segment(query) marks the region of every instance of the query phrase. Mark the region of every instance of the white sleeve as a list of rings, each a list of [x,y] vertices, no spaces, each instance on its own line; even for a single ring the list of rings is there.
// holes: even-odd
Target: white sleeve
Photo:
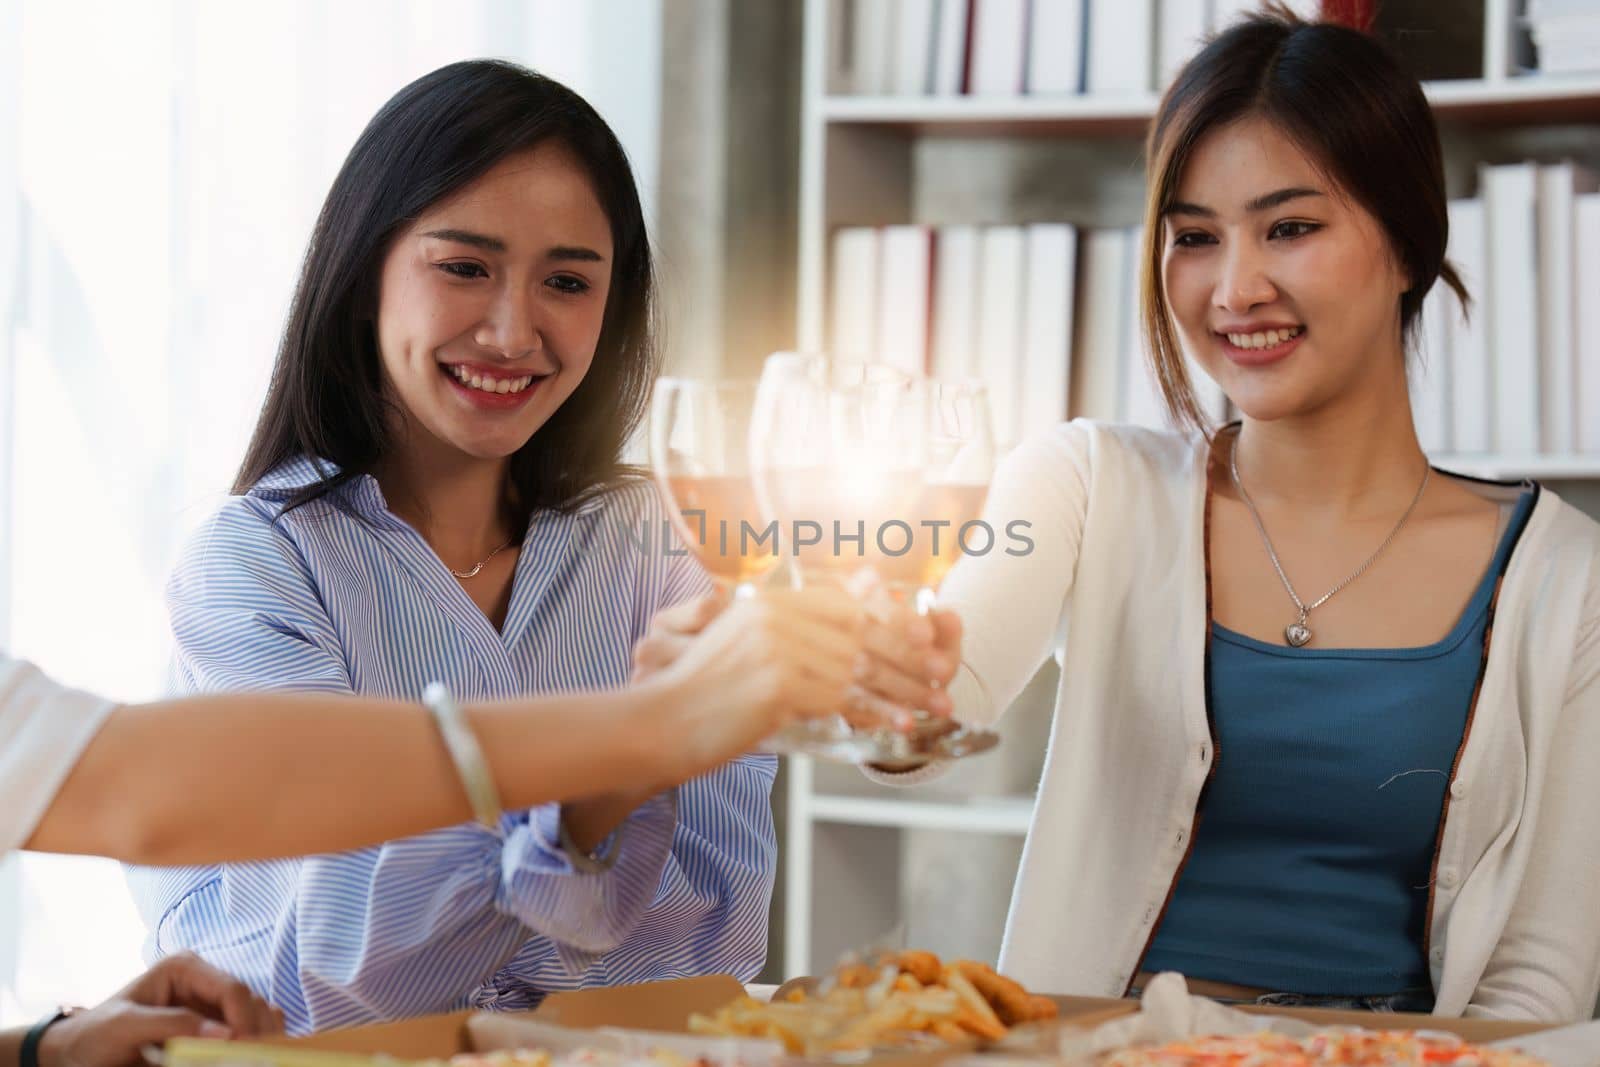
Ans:
[[[56,794],[114,704],[110,701],[56,684],[29,662],[13,659],[0,652],[0,854],[24,846]]]
[[[965,555],[950,574],[939,594],[940,607],[954,611],[962,620],[962,667],[949,688],[958,719],[987,727],[1002,715],[1052,652],[1064,606],[1075,577],[1089,493],[1089,431],[1080,423],[1067,423],[1022,444],[1004,460],[994,479],[983,515],[994,532],[994,548],[984,555]]]
[[[944,583],[939,595],[940,608],[954,611],[962,620],[962,663],[949,688],[957,719],[972,725],[993,726],[1052,652],[1064,606],[1075,577],[1089,492],[1089,431],[1083,424],[1067,422],[1020,445],[1003,461],[993,480],[983,516],[993,532],[993,548],[982,555],[964,555]],[[863,766],[865,776],[881,784],[903,786],[919,784],[939,778],[949,766],[936,763],[897,773]]]

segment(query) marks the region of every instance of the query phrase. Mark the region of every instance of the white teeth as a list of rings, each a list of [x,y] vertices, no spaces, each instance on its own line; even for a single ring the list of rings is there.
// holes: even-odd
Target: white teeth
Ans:
[[[515,379],[488,377],[473,373],[463,366],[457,365],[448,369],[451,376],[464,385],[489,393],[500,394],[514,394],[523,391],[536,379],[531,375]]]
[[[1296,337],[1304,330],[1301,326],[1291,328],[1279,329],[1249,333],[1230,333],[1225,335],[1234,346],[1245,349],[1257,349],[1276,346]]]

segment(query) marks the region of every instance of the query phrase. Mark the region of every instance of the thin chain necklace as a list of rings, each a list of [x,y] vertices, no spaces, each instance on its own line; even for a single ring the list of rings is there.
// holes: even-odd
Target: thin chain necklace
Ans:
[[[1239,435],[1235,433],[1230,452],[1230,470],[1233,484],[1248,508],[1278,576],[1289,596],[1298,610],[1298,619],[1284,628],[1285,641],[1292,647],[1301,647],[1312,641],[1313,633],[1307,625],[1309,613],[1322,605],[1368,570],[1391,543],[1410,517],[1421,498],[1431,475],[1431,466],[1426,467],[1422,480],[1412,501],[1388,535],[1378,547],[1357,569],[1312,603],[1306,604],[1298,596],[1284,570],[1257,509],[1241,482],[1237,465],[1237,450]]]
[[[475,577],[492,558],[510,546],[515,540],[514,534],[468,570],[459,571],[446,565],[452,575],[458,579],[466,580]]]

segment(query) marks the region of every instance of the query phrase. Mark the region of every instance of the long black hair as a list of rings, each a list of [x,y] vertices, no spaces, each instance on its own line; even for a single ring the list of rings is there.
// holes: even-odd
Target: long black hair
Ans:
[[[290,509],[323,496],[348,480],[373,472],[392,441],[375,332],[381,263],[397,235],[428,208],[480,177],[505,157],[553,139],[571,151],[589,175],[610,224],[614,251],[610,289],[594,359],[582,383],[511,460],[506,502],[522,519],[538,508],[570,510],[628,473],[619,460],[622,447],[643,416],[660,361],[655,339],[653,269],[643,215],[629,162],[613,131],[582,97],[555,81],[508,61],[474,60],[447,65],[407,85],[386,103],[364,129],[333,182],[311,237],[262,410],[232,491],[243,494],[276,466],[299,455],[337,467],[289,500]]]

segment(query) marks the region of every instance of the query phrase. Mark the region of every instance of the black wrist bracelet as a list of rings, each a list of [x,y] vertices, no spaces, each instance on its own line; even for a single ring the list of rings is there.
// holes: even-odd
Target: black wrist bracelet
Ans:
[[[19,1051],[19,1067],[39,1067],[38,1052],[41,1040],[47,1030],[73,1013],[71,1008],[62,1008],[52,1015],[37,1022],[26,1033],[21,1043]]]

